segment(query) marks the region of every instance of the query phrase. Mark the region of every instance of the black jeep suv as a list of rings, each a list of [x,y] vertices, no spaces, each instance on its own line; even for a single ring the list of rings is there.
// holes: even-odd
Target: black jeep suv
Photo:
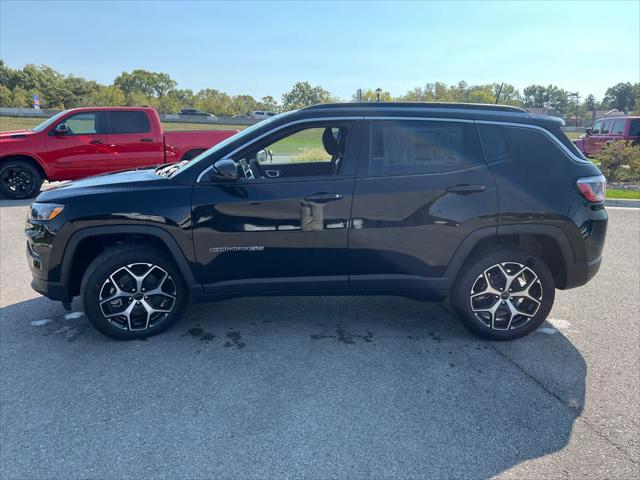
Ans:
[[[269,118],[220,143],[187,163],[103,175],[72,182],[40,194],[31,209],[26,227],[28,259],[36,292],[67,304],[81,294],[89,321],[104,334],[123,339],[159,334],[178,319],[189,297],[201,300],[253,295],[397,295],[434,300],[448,299],[466,327],[485,338],[503,340],[525,336],[543,322],[553,305],[555,290],[583,286],[599,269],[607,222],[604,200],[605,179],[562,133],[560,119],[536,116],[509,106],[444,104],[353,103],[315,106]]]

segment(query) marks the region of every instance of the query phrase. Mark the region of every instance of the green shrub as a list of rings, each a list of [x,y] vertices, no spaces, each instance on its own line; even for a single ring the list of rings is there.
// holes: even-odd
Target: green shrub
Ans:
[[[596,161],[604,175],[606,176],[609,182],[616,181],[636,181],[640,180],[640,145],[635,145],[629,141],[615,141],[604,146],[600,153],[596,155]]]

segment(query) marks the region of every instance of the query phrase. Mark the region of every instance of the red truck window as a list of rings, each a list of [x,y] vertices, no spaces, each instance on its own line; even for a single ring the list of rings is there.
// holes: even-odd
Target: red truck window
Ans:
[[[145,133],[150,131],[151,129],[147,114],[143,111],[111,111],[109,114],[111,130],[111,134],[122,134]]]
[[[640,136],[640,119],[632,119],[630,123],[629,131],[628,135],[631,136]]]
[[[601,129],[602,123],[602,121],[596,121],[591,130],[591,133],[594,134],[599,134]]]
[[[602,129],[600,133],[604,135],[604,134],[608,134],[610,133],[612,124],[612,120],[608,120],[603,123]]]
[[[619,119],[614,121],[613,128],[611,133],[614,135],[623,135],[624,130],[625,120],[623,119]]]
[[[81,135],[94,134],[98,133],[96,118],[97,117],[95,113],[85,112],[73,115],[69,117],[63,122],[67,127],[67,135]]]

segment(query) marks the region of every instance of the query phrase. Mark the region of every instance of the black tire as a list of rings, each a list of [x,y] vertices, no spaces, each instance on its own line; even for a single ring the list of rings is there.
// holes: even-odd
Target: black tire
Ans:
[[[31,198],[39,193],[43,180],[43,178],[38,168],[26,161],[20,160],[8,160],[0,163],[0,192],[5,198],[14,199],[20,199]]]
[[[188,160],[190,160],[194,158],[206,150],[202,149],[195,149],[189,151],[184,154],[181,160],[183,161]]]
[[[188,299],[188,293],[179,270],[168,256],[160,251],[139,246],[122,246],[108,249],[96,258],[89,266],[82,280],[81,291],[85,313],[92,325],[105,335],[118,340],[134,339],[155,335],[167,329],[179,319]],[[145,278],[139,286],[132,274]],[[122,295],[114,287],[113,280],[118,282],[117,287]],[[107,321],[106,314],[114,315]],[[164,311],[155,311],[156,307]]]
[[[451,292],[451,304],[456,314],[467,328],[480,337],[492,340],[513,340],[529,334],[542,324],[552,308],[555,296],[555,281],[548,267],[542,259],[524,250],[516,248],[499,249],[483,253],[468,263],[459,275]],[[505,274],[512,276],[520,272],[512,282],[512,292],[505,291],[508,279]],[[494,308],[494,313],[488,310]]]

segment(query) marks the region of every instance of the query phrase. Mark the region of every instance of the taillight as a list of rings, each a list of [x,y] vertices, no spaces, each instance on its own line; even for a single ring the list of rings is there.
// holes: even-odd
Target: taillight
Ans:
[[[593,176],[580,178],[577,182],[577,187],[584,198],[590,202],[597,203],[603,202],[605,200],[606,186],[606,179],[602,174],[597,176]]]

